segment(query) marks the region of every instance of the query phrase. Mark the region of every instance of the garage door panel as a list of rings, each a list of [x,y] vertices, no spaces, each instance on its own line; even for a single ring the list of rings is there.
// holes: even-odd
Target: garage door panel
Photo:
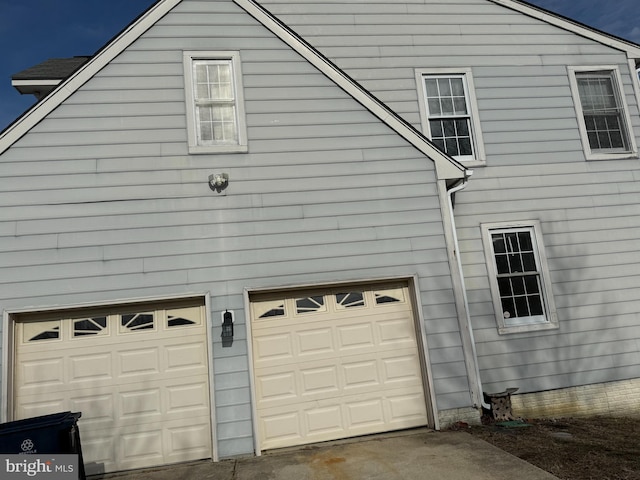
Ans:
[[[299,373],[301,381],[300,396],[305,397],[320,395],[323,396],[333,396],[338,394],[342,383],[339,378],[338,371],[338,366],[334,365],[327,365],[310,368],[301,368]]]
[[[294,358],[293,353],[294,351],[292,337],[290,332],[284,333],[276,332],[278,333],[267,334],[256,339],[254,347],[256,365],[278,362],[289,362]]]
[[[64,358],[32,359],[27,360],[17,366],[16,375],[21,387],[25,392],[61,386],[65,384],[65,365]]]
[[[342,326],[337,326],[337,333],[340,351],[345,353],[351,351],[365,348],[374,349],[376,345],[374,334],[374,325],[369,322],[352,325]]]
[[[185,308],[181,315],[162,316],[167,312],[159,308],[141,317],[145,322],[153,316],[154,328],[136,331],[135,315],[128,315],[129,327],[121,327],[117,315],[109,316],[110,323],[102,321],[102,329],[97,335],[73,336],[78,329],[77,320],[46,322],[41,326],[29,323],[28,336],[20,335],[19,330],[23,324],[17,322],[14,404],[14,415],[17,419],[69,410],[83,412],[79,423],[87,472],[100,472],[138,468],[211,457],[211,421],[209,399],[207,336],[203,307]],[[39,331],[56,326],[58,338],[31,341]],[[28,342],[20,342],[19,338],[28,338]]]
[[[138,347],[118,352],[116,356],[116,368],[115,375],[120,378],[126,381],[128,377],[135,377],[138,379],[142,377],[154,376],[160,374],[160,358],[159,347],[147,348],[142,348]]]
[[[379,387],[380,383],[379,370],[377,359],[369,359],[367,360],[360,360],[342,364],[343,375],[344,379],[344,389],[347,390],[361,389],[364,387]]]
[[[174,372],[181,375],[196,373],[203,373],[202,370],[207,366],[207,354],[206,347],[200,339],[199,341],[167,346],[164,350],[166,365],[163,372],[169,373]]]
[[[315,328],[304,331],[298,331],[294,333],[296,340],[298,357],[303,360],[311,356],[334,354],[335,350],[334,345],[334,337],[332,329],[324,327],[326,328]]]
[[[306,435],[308,439],[315,442],[330,437],[334,437],[341,434],[345,427],[342,405],[333,405],[331,406],[308,409],[303,412],[303,418],[306,429]]]
[[[257,315],[271,304],[253,308],[252,328],[254,359],[254,373],[261,446],[268,449],[423,425],[428,422],[415,324],[406,286],[399,289],[388,289],[393,295],[377,294],[374,288],[354,288],[351,295],[313,294],[313,301],[323,307],[312,312],[314,302],[307,301],[305,305],[309,310],[301,314],[295,309],[299,304],[297,295],[275,302],[278,307],[267,320]]]

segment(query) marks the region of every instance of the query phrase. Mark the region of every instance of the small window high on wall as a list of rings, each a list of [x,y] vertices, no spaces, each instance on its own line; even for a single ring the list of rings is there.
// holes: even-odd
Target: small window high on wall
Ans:
[[[481,164],[485,163],[485,157],[471,70],[465,69],[452,71],[439,69],[419,69],[415,71],[418,85],[423,132],[438,149],[452,157],[467,164]]]
[[[239,52],[184,52],[184,59],[188,133],[190,153],[214,153],[247,152],[247,144],[245,118]]]
[[[588,160],[600,160],[626,158],[637,155],[637,147],[630,127],[631,122],[623,92],[622,84],[618,67],[569,67],[569,75],[579,127],[585,153]]]

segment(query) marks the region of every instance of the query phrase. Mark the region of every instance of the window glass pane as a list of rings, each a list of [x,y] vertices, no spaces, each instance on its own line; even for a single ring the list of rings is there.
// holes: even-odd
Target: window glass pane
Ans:
[[[429,99],[428,101],[428,105],[429,111],[431,115],[436,115],[438,116],[442,114],[442,110],[440,104],[440,100],[437,98],[433,99]]]
[[[516,255],[510,255],[508,256],[509,264],[509,269],[511,273],[522,272],[524,271],[522,263],[522,259],[520,255],[518,254],[514,254]]]
[[[442,123],[444,130],[444,136],[447,137],[455,137],[456,133],[455,122],[454,120],[449,120],[447,121],[443,121]]]
[[[531,240],[531,236],[530,232],[519,232],[518,235],[518,241],[520,246],[520,250],[523,251],[533,251],[533,245]]]
[[[353,292],[343,293],[339,293],[335,295],[336,300],[338,307],[346,308],[359,307],[365,305],[363,292],[355,291]]]
[[[60,329],[61,323],[58,319],[54,321],[38,322],[28,322],[22,324],[23,336],[23,343],[60,339]]]
[[[279,300],[275,301],[267,302],[262,302],[254,307],[258,313],[258,318],[265,318],[285,316],[285,304],[284,300]]]
[[[530,296],[529,299],[529,303],[531,315],[544,315],[544,311],[541,297],[538,295],[534,296]]]
[[[154,328],[154,313],[135,313],[133,314],[125,314],[121,315],[121,326],[123,327],[123,331],[131,331],[148,330]]]
[[[454,105],[455,114],[458,115],[466,115],[467,113],[466,99],[463,97],[454,97],[453,101]]]
[[[512,317],[516,317],[515,311],[515,307],[513,299],[510,297],[506,298],[502,298],[501,300],[503,313],[503,318],[507,319]]]
[[[449,98],[442,98],[441,101],[441,111],[442,115],[452,115],[455,113],[454,108],[453,99]]]
[[[377,305],[388,303],[395,303],[404,301],[404,292],[402,288],[395,288],[391,289],[379,291],[375,291],[374,294],[375,300]]]
[[[468,121],[466,120],[455,120],[455,125],[458,136],[469,136],[469,128]]]
[[[498,284],[499,290],[501,297],[509,297],[513,295],[513,292],[511,286],[511,282],[509,278],[498,278]]]
[[[506,255],[496,255],[496,265],[498,274],[505,274],[510,273],[509,264],[508,260]]]
[[[440,96],[444,97],[445,96],[451,96],[451,90],[450,79],[446,78],[439,78],[438,81],[439,92]]]
[[[436,138],[441,138],[443,135],[443,122],[439,120],[434,120],[436,121],[431,120],[433,121],[430,121],[430,126],[432,137]]]
[[[458,144],[456,138],[446,138],[445,141],[445,152],[451,156],[457,156],[460,154]]]
[[[530,312],[528,304],[527,298],[526,296],[514,297],[515,311],[515,317],[525,317],[530,316]]]
[[[324,296],[313,296],[309,297],[296,299],[296,311],[298,314],[305,313],[321,311],[325,311],[326,309],[324,300]]]
[[[505,237],[501,234],[493,234],[492,236],[493,248],[495,253],[506,253],[506,246],[504,238]]]
[[[514,295],[521,295],[525,294],[525,291],[524,278],[520,277],[514,277],[512,278],[511,279],[511,283]]]
[[[73,320],[73,336],[76,337],[98,335],[103,332],[106,332],[107,323],[107,319],[106,315],[101,317],[95,317],[83,319],[77,319]]]
[[[462,155],[472,155],[473,151],[472,150],[471,142],[470,138],[460,138],[458,142],[459,146],[459,154]]]
[[[535,257],[533,252],[526,252],[528,253],[524,253],[521,255],[523,266],[523,271],[531,272],[532,271],[537,271]]]
[[[462,78],[452,78],[450,82],[451,84],[451,91],[453,96],[465,97],[463,96],[465,96],[463,83]]]
[[[188,307],[184,308],[178,308],[167,310],[167,316],[166,321],[167,327],[173,327],[195,325],[200,324],[201,320],[201,311],[200,307]]]
[[[425,83],[427,95],[429,97],[439,97],[438,83],[436,79],[431,79],[427,78],[426,80],[425,78]]]
[[[527,294],[535,294],[540,293],[540,289],[539,280],[538,276],[530,275],[524,276],[525,288]]]

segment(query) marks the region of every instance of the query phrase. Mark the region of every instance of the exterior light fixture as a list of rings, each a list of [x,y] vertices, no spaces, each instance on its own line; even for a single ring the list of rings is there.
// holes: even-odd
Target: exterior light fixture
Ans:
[[[234,328],[233,324],[234,322],[234,316],[233,311],[226,311],[222,313],[222,331],[221,335],[223,347],[229,347],[233,344]]]
[[[223,190],[228,186],[229,180],[229,175],[225,173],[214,173],[208,176],[208,180],[210,188],[215,191],[219,192]]]

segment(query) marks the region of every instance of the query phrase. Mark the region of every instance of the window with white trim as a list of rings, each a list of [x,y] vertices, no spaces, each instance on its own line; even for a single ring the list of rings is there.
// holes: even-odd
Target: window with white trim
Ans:
[[[585,153],[588,159],[624,158],[637,154],[637,148],[630,129],[631,123],[623,93],[618,67],[608,67],[593,68],[581,67],[569,67],[571,85]]]
[[[539,221],[518,224],[482,224],[482,231],[490,281],[490,285],[499,333],[512,333],[553,328],[558,328],[557,316],[552,295],[548,269],[541,236]]]
[[[477,106],[473,90],[473,83],[470,70],[463,72],[453,72],[438,70],[417,70],[417,76],[420,87],[421,109],[423,120],[423,130],[438,149],[458,160],[468,162],[484,162],[484,153],[481,138],[479,121],[476,114]]]
[[[243,152],[247,151],[246,129],[245,124],[239,53],[235,52],[184,52],[185,83],[187,96],[187,119],[190,153]]]

